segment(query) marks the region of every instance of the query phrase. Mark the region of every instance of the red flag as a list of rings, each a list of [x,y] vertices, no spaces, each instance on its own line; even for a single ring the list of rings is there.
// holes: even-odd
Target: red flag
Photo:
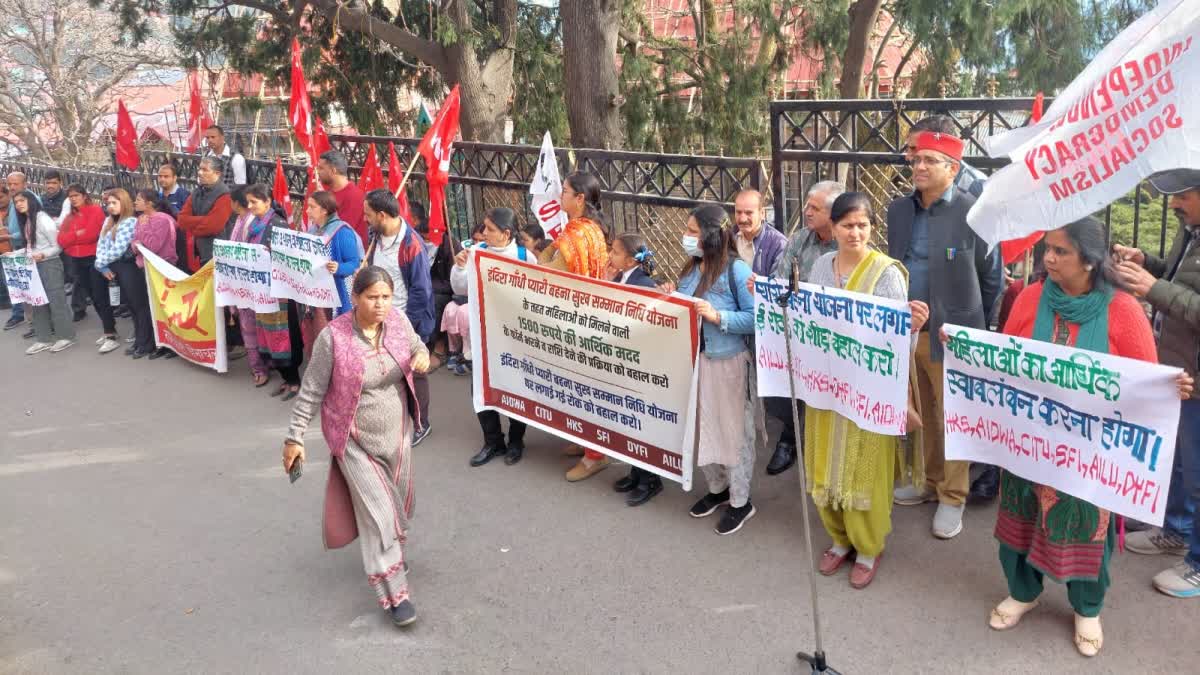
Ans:
[[[288,187],[281,159],[277,156],[272,192],[272,198],[278,203],[282,205],[290,220],[292,213],[292,206]]]
[[[406,222],[412,224],[412,218],[406,191],[400,189],[404,172],[399,161],[393,142],[389,141],[388,174],[388,188],[397,198],[399,202],[400,214]]]
[[[1004,264],[1011,264],[1022,258],[1027,250],[1031,249],[1044,236],[1044,232],[1038,231],[1023,238],[1001,242],[1001,251]],[[1031,112],[1030,123],[1037,124],[1043,116],[1044,96],[1039,90],[1035,97]]]
[[[187,152],[195,152],[203,139],[205,130],[213,124],[209,116],[201,94],[200,77],[198,72],[193,72],[190,78],[189,125],[189,132]]]
[[[332,148],[324,127],[323,120],[319,117],[315,117],[312,140],[313,146],[311,150],[312,160],[312,164],[315,165],[322,154],[332,149]]]
[[[122,100],[119,100],[117,115],[116,146],[115,157],[117,164],[125,167],[130,170],[136,169],[140,163],[140,157],[136,145],[137,133],[130,116]]]
[[[312,156],[312,108],[308,93],[307,85],[303,72],[300,47],[297,39],[293,39],[291,61],[291,95],[289,103],[289,119],[301,147]]]
[[[444,197],[444,190],[449,181],[449,170],[452,144],[459,130],[460,96],[457,84],[440,108],[433,123],[418,146],[418,151],[424,159],[426,170],[426,181],[429,188],[429,237],[431,242],[440,245],[445,228]]]
[[[358,185],[364,194],[376,189],[382,188],[384,184],[382,170],[377,160],[375,144],[371,143],[361,172]]]
[[[317,191],[316,186],[318,182],[313,165],[308,165],[307,171],[306,191],[304,201],[301,208],[301,216],[300,220],[303,226],[302,229],[307,232],[310,228],[308,216],[308,202],[312,195]]]

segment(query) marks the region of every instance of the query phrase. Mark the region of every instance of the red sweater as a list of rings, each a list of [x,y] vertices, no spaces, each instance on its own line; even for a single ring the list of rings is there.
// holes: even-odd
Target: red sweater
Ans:
[[[1117,289],[1108,308],[1109,354],[1156,363],[1158,362],[1155,343],[1151,326],[1141,306],[1133,296]],[[1019,295],[1003,328],[1005,334],[1031,338],[1043,286],[1042,281],[1029,286]],[[1068,323],[1069,344],[1074,345],[1078,336],[1079,324]]]
[[[92,257],[96,255],[96,249],[97,241],[105,219],[105,215],[100,205],[88,203],[77,211],[69,214],[59,229],[57,237],[57,242],[67,255],[74,257]]]
[[[369,241],[367,226],[364,214],[364,194],[360,188],[352,182],[348,182],[341,190],[332,192],[337,204],[337,214],[339,218],[349,224],[364,244]]]

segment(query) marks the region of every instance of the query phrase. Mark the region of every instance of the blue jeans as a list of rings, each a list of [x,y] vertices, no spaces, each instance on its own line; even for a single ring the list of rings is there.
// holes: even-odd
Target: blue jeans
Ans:
[[[1200,512],[1195,508],[1200,499],[1200,399],[1191,399],[1182,402],[1176,449],[1165,515],[1164,530],[1176,534],[1188,542],[1189,549],[1185,559],[1194,569],[1200,569]]]

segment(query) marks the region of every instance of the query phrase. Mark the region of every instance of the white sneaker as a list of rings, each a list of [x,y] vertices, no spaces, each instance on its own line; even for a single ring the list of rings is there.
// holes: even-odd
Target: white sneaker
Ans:
[[[939,539],[950,539],[960,534],[963,528],[962,517],[966,506],[962,505],[955,506],[939,502],[932,524],[932,534]]]
[[[74,340],[61,339],[54,343],[50,350],[53,353],[61,352],[69,348],[75,344]]]
[[[132,343],[134,342],[136,338],[134,337],[128,337],[123,340],[127,343]]]
[[[35,342],[24,352],[28,355],[32,355],[51,349],[51,343]]]
[[[99,346],[103,345],[106,340],[111,339],[106,335],[102,335],[102,336],[98,338],[95,342],[95,346]]]
[[[917,505],[937,500],[937,496],[934,491],[927,489],[924,485],[919,488],[909,485],[894,489],[893,499],[895,504],[909,506]]]
[[[105,354],[114,351],[120,347],[120,343],[114,339],[105,337],[101,342],[98,351],[101,354]]]

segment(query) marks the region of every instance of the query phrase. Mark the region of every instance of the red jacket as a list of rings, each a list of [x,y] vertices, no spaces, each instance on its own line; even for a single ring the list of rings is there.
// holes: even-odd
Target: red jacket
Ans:
[[[369,240],[367,225],[364,212],[364,193],[356,184],[350,182],[340,190],[332,192],[337,204],[337,214],[339,218],[347,223],[358,234],[360,241],[365,245]]]
[[[68,215],[59,229],[57,242],[66,254],[73,257],[95,257],[97,241],[105,219],[105,215],[100,205],[88,203],[84,205],[81,209]]]

